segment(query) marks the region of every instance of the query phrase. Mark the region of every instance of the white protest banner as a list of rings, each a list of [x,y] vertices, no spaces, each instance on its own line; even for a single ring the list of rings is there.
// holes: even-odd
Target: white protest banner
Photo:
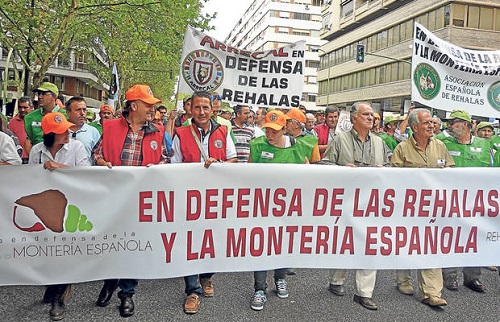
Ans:
[[[412,62],[412,100],[437,109],[449,111],[456,110],[464,110],[473,115],[500,118],[500,50],[492,51],[482,51],[466,49],[456,46],[437,37],[419,23],[415,22]]]
[[[189,95],[196,91],[218,92],[223,101],[240,104],[256,105],[270,107],[298,107],[303,92],[305,61],[305,41],[298,42],[287,46],[270,50],[252,52],[228,46],[192,27],[188,27],[185,35],[182,55],[179,86],[179,93]]]
[[[228,272],[262,270],[284,267],[390,269],[500,265],[499,170],[495,168],[418,169],[384,168],[355,168],[325,165],[263,164],[230,164],[218,163],[205,170],[202,164],[171,164],[148,167],[85,167],[47,171],[41,166],[0,166],[1,187],[0,202],[0,284],[41,284],[75,282],[114,278],[167,278],[205,272]]]

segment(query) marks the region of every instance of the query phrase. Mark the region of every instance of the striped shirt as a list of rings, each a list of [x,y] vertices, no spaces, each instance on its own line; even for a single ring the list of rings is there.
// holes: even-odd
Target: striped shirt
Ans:
[[[235,138],[235,145],[237,154],[237,158],[238,162],[244,163],[248,162],[249,157],[250,153],[250,142],[255,136],[255,132],[254,128],[246,124],[243,125],[243,127],[240,127],[233,122],[232,126],[232,130]]]

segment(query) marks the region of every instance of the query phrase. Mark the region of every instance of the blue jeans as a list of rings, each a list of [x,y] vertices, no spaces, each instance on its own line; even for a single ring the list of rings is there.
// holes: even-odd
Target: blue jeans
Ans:
[[[211,278],[214,274],[215,273],[203,273],[205,274],[186,276],[184,277],[185,285],[185,291],[186,295],[189,295],[195,293],[199,295],[203,294],[202,293],[202,290],[199,280],[203,279],[207,278]]]
[[[137,287],[138,283],[138,279],[120,279],[118,283],[118,287],[119,286],[121,290],[119,291],[118,296],[133,295],[135,294],[135,288]]]

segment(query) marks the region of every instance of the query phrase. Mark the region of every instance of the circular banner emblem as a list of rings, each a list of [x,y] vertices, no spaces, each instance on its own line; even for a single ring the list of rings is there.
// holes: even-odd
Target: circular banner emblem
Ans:
[[[500,111],[500,81],[498,81],[494,83],[488,88],[487,94],[487,98],[492,107],[498,111]]]
[[[215,91],[222,83],[224,75],[223,67],[219,59],[211,53],[205,50],[195,50],[188,54],[184,59],[182,63],[182,74],[185,81],[193,91],[209,91],[207,92]]]
[[[278,117],[276,114],[277,113],[272,113],[269,118],[271,122],[273,122],[277,121]]]
[[[223,144],[222,140],[220,139],[216,139],[214,142],[215,147],[219,149],[222,148]]]
[[[440,89],[441,81],[439,75],[435,69],[430,65],[425,63],[421,63],[415,68],[413,79],[416,86],[420,94],[424,99],[428,100],[432,99],[438,95]]]
[[[152,150],[155,150],[155,152],[158,148],[158,143],[155,141],[151,141],[150,144],[150,148],[151,146]]]

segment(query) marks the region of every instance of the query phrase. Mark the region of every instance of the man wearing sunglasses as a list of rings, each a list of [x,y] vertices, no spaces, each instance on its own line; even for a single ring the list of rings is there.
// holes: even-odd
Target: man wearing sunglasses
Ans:
[[[31,145],[26,144],[28,155],[30,147],[43,141],[43,132],[41,126],[41,122],[44,115],[51,112],[61,112],[66,118],[67,116],[65,110],[61,109],[56,103],[57,98],[59,91],[55,84],[48,82],[44,82],[37,88],[32,91],[38,96],[38,109],[35,110],[26,115],[24,120],[27,137]]]

